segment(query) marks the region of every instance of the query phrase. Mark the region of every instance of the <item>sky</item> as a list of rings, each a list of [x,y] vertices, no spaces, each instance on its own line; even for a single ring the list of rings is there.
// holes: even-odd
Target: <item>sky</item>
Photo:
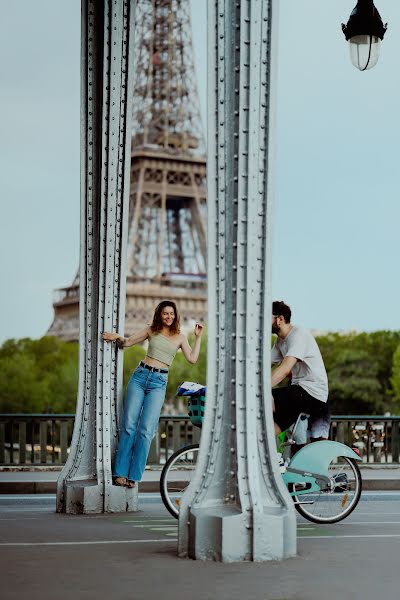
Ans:
[[[275,154],[276,158],[273,241],[273,297],[291,304],[294,322],[313,329],[333,331],[399,329],[400,279],[398,275],[400,204],[399,200],[400,88],[398,61],[400,54],[400,2],[396,0],[376,0],[376,5],[388,27],[377,66],[369,72],[359,72],[351,65],[348,48],[340,26],[349,16],[356,0],[280,0],[278,66]],[[9,338],[44,336],[53,319],[53,290],[71,284],[79,264],[80,74],[80,2],[76,0],[21,0],[17,3],[0,0],[0,82],[0,195],[2,222],[0,241],[0,315],[0,343]],[[195,57],[202,116],[206,120],[206,0],[191,0]]]

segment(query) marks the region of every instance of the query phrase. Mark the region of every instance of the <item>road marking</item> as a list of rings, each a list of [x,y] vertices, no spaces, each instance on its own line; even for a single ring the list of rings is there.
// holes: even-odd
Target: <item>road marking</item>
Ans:
[[[334,524],[336,526],[361,525],[372,525],[379,524],[377,525],[390,524],[396,524],[400,525],[400,521],[374,521],[353,522],[345,521],[347,522],[333,523],[321,523],[319,524],[320,526],[325,525],[330,525]],[[302,523],[302,527],[304,525],[306,529],[307,527],[308,523]]]
[[[298,536],[298,539],[331,539],[333,538],[338,539],[342,539],[346,538],[350,539],[361,538],[400,538],[400,534],[367,534],[345,535],[337,535],[333,534],[331,535],[320,535],[302,536]]]
[[[126,523],[139,523],[137,524],[144,523],[159,523],[166,522],[168,523],[172,521],[172,518],[168,519],[146,519],[136,520],[138,519],[132,520],[124,520],[121,522]]]
[[[168,529],[172,527],[172,528],[176,528],[178,526],[171,524],[173,525],[166,525],[154,523],[150,523],[146,524],[133,524],[132,527],[135,528],[149,528],[153,529],[156,527],[163,529],[167,528]]]
[[[366,512],[358,511],[357,509],[357,515],[382,515],[382,511],[380,512]],[[388,512],[384,511],[384,514],[387,515],[400,515],[400,512]]]
[[[55,500],[57,495],[53,494],[1,494],[0,496],[0,500],[5,499],[5,500],[16,499],[43,500],[41,499]]]
[[[383,496],[392,495],[399,496],[400,492],[399,490],[370,490],[366,491],[363,491],[361,495],[361,500],[363,496],[367,497],[368,496]],[[386,480],[381,480],[384,481]]]
[[[4,507],[0,507],[0,514],[15,513],[27,513],[50,514],[56,514],[55,507],[42,508],[38,507],[39,508],[31,508],[9,507],[11,506],[6,507],[2,506]]]
[[[167,540],[165,538],[161,539],[139,540],[110,540],[88,541],[57,542],[1,542],[0,547],[5,546],[52,546],[87,545],[94,545],[117,544],[130,544],[151,543],[170,542],[177,541],[177,538]]]
[[[364,525],[387,524],[399,524],[400,526],[400,521],[364,521],[362,522],[343,522],[339,524],[342,525]]]
[[[153,531],[164,531],[173,529],[176,530],[178,526],[174,525],[158,525],[154,524],[154,526],[150,524],[146,525],[145,525],[139,524],[141,525],[134,525],[131,527],[135,528],[138,528],[149,529]]]
[[[16,521],[33,520],[38,520],[42,518],[40,517],[31,517],[19,518],[12,517],[8,518],[0,518],[0,521]]]

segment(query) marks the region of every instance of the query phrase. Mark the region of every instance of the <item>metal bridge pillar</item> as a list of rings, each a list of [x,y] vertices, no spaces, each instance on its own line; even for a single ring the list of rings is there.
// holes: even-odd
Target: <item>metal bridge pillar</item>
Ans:
[[[102,331],[124,331],[126,249],[130,174],[133,54],[134,14],[134,0],[82,0],[81,149],[81,241],[80,264],[80,330],[79,387],[75,426],[70,455],[58,481],[57,511],[71,513],[94,513],[137,510],[137,492],[112,485],[111,463],[117,440],[117,422],[122,402],[122,352],[117,350],[114,345],[104,343],[101,336]]]
[[[272,416],[270,371],[271,307],[272,164],[274,155],[273,134],[273,100],[276,84],[277,0],[209,0],[208,5],[208,87],[208,348],[206,413],[196,473],[182,500],[179,523],[179,555],[198,559],[228,562],[249,560],[260,561],[283,559],[296,553],[296,524],[293,504],[279,473]]]

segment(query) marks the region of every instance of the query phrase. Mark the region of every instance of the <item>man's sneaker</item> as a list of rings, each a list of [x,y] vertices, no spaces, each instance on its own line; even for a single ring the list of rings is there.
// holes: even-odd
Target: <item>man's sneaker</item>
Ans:
[[[285,473],[287,469],[286,470],[286,466],[287,466],[283,457],[281,453],[278,452],[277,454],[278,456],[278,460],[280,473]]]

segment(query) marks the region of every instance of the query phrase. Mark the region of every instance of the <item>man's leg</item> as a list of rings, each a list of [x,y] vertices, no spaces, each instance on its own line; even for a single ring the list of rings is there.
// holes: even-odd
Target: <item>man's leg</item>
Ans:
[[[272,404],[272,408],[273,412],[274,420],[275,436],[279,435],[280,432],[281,434],[281,429],[277,423],[275,421],[275,402],[273,392],[271,395]]]
[[[316,414],[311,416],[309,425],[310,435],[311,442],[320,441],[329,439],[330,423],[330,407],[329,400],[325,403],[321,403],[322,405],[317,404],[318,409]]]

